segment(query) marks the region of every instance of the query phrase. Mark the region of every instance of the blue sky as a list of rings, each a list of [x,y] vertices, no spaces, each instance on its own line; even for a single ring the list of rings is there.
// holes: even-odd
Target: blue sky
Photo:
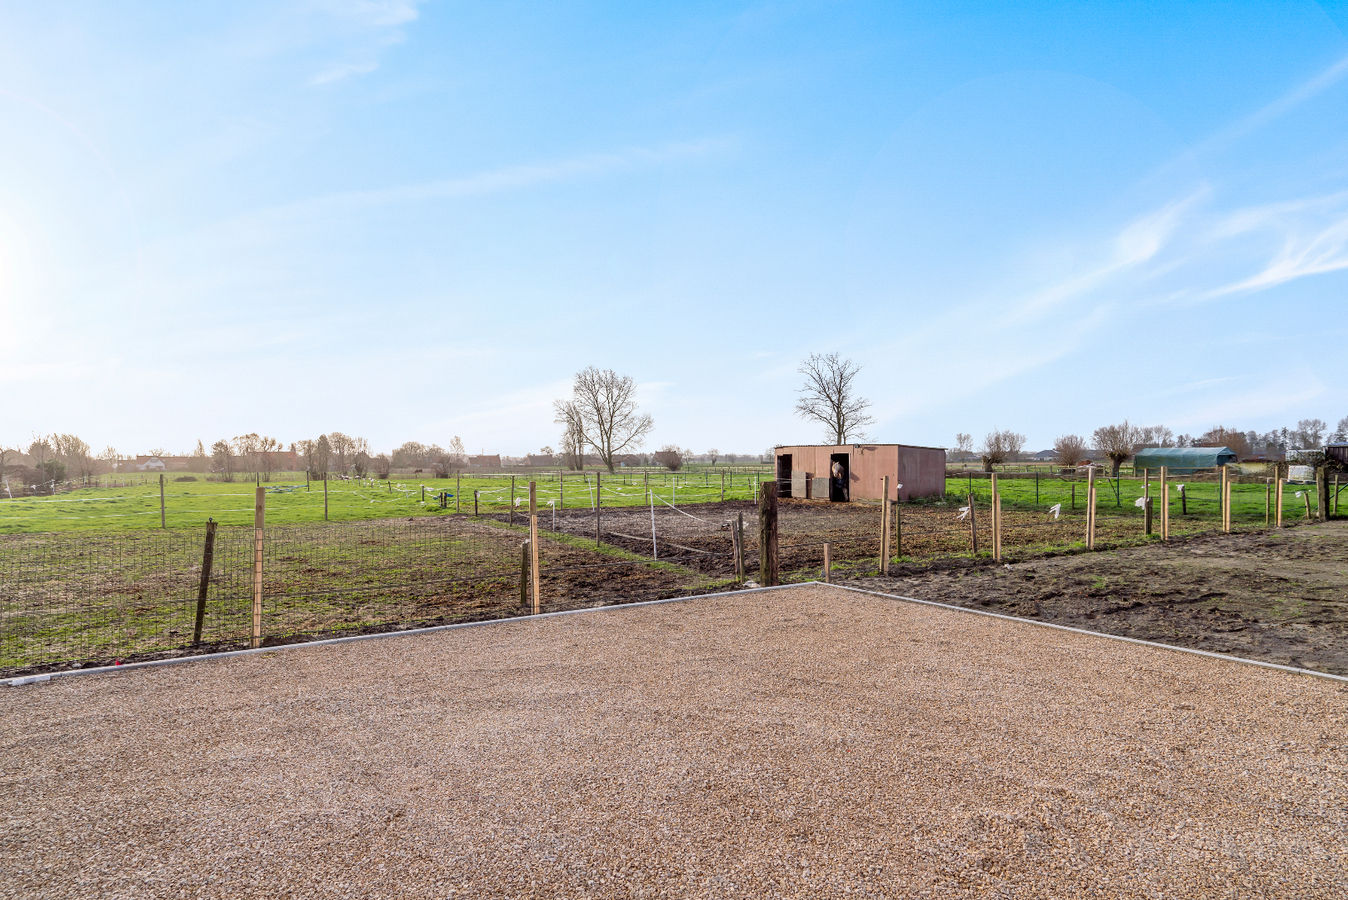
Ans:
[[[1334,422],[1348,413],[1343,347],[1348,336],[1348,3],[1206,4],[593,3],[493,4],[357,0],[249,3],[0,3],[0,444],[26,444],[33,432],[70,432],[129,453],[258,431],[288,442],[333,429],[366,436],[381,450],[410,439],[520,455],[558,441],[550,404],[591,363],[634,376],[657,427],[648,443],[751,452],[822,436],[792,413],[801,357],[836,350],[864,365],[859,387],[874,403],[873,439],[948,446],[956,433],[1014,428],[1035,447],[1124,418],[1195,434],[1217,424],[1262,431],[1314,416]]]

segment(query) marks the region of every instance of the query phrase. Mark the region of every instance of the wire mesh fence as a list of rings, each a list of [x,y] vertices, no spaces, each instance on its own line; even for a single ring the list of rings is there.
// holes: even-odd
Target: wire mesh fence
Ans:
[[[743,494],[721,493],[720,479],[569,479],[533,485],[538,546],[529,548],[529,486],[457,514],[266,526],[258,559],[253,527],[218,527],[206,570],[206,526],[138,532],[0,535],[0,673],[239,648],[346,634],[373,632],[646,600],[727,588],[762,578],[759,504],[750,497],[759,473],[746,473]],[[1048,483],[1003,477],[998,486],[1001,515],[994,528],[990,481],[969,480],[967,493],[889,507],[888,547],[882,541],[885,506],[878,502],[779,501],[776,521],[778,574],[782,583],[822,578],[827,561],[842,574],[871,574],[887,565],[990,554],[995,546],[1012,557],[1087,545],[1086,485],[1065,479]],[[1170,483],[1170,535],[1264,527],[1275,520],[1279,495],[1285,524],[1319,513],[1312,486],[1289,485],[1281,492],[1255,479],[1230,484],[1229,521],[1221,515],[1222,482],[1202,473]],[[1148,541],[1146,496],[1159,503],[1154,482],[1096,479],[1095,546],[1116,546]],[[537,592],[529,570],[537,556]]]

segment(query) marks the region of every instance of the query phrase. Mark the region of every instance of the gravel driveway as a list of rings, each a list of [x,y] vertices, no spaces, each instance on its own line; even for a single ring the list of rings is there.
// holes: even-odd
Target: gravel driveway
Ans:
[[[0,896],[5,897],[1046,897],[1344,897],[1348,889],[1348,684],[822,587],[817,585],[484,626],[0,688]]]

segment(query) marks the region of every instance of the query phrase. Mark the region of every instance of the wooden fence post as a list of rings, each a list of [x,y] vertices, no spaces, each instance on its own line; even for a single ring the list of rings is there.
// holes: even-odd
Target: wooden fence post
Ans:
[[[1328,480],[1325,466],[1315,468],[1316,479],[1317,511],[1316,519],[1327,522],[1329,505]]]
[[[744,541],[743,537],[744,515],[740,511],[735,524],[735,556],[736,576],[738,583],[744,583],[745,577]]]
[[[1143,500],[1144,524],[1144,533],[1148,536],[1152,535],[1153,531],[1153,507],[1151,498],[1144,495]]]
[[[538,536],[537,497],[536,492],[536,482],[530,480],[529,487],[529,517],[531,590],[532,598],[533,614],[539,614],[541,609]]]
[[[1088,468],[1087,495],[1086,501],[1087,505],[1086,516],[1087,533],[1086,538],[1087,549],[1094,549],[1096,501],[1096,490],[1094,482],[1094,466]]]
[[[511,475],[511,485],[509,511],[509,524],[513,527],[514,519],[514,513],[516,493],[516,476]]]
[[[456,514],[460,513],[461,481],[461,473],[456,472],[456,483],[455,498],[456,502],[455,507]]]
[[[324,520],[325,522],[329,520],[329,505],[328,482],[328,474],[324,471],[323,478],[324,500]]]
[[[889,530],[890,526],[890,510],[891,506],[889,497],[890,481],[890,476],[886,475],[882,477],[882,511],[880,564],[879,569],[880,575],[889,576],[890,542]]]
[[[1170,537],[1169,516],[1169,492],[1168,467],[1163,465],[1160,469],[1159,484],[1161,499],[1161,537],[1162,541],[1168,541]]]
[[[602,481],[600,472],[596,471],[595,498],[595,525],[596,545],[599,545],[601,541],[601,512],[600,514],[602,496],[601,495],[601,489]]]
[[[824,583],[831,583],[831,542],[824,542],[824,556],[823,577]]]
[[[527,540],[521,543],[521,549],[520,578],[519,582],[520,588],[520,602],[521,606],[529,606],[529,582],[530,542]]]
[[[474,517],[479,517],[479,496],[480,492],[478,489],[474,489]]]
[[[775,480],[765,481],[760,485],[760,585],[765,586],[774,586],[778,584],[778,486]]]
[[[165,491],[164,476],[161,472],[159,476],[159,487],[161,506],[161,529],[166,529]]]
[[[978,543],[976,522],[975,501],[974,493],[970,492],[967,496],[968,500],[968,505],[971,535],[971,550],[972,554],[977,555],[978,551]]]
[[[1283,524],[1283,498],[1285,481],[1280,476],[1276,481],[1274,493],[1274,519],[1276,528],[1281,528]]]
[[[251,647],[256,648],[261,646],[261,632],[263,589],[263,569],[265,514],[265,489],[257,486],[255,501],[255,526],[254,555],[252,579],[252,632]]]
[[[994,561],[1001,561],[1001,534],[1000,511],[1000,498],[997,473],[990,474],[992,540],[992,552]]]
[[[213,562],[213,555],[217,524],[212,518],[208,519],[204,549],[201,577],[199,583],[193,643],[200,644],[204,621],[205,610]]]
[[[895,541],[896,545],[895,554],[898,557],[902,557],[903,553],[902,548],[902,536],[901,505],[896,502],[894,511],[895,527]]]

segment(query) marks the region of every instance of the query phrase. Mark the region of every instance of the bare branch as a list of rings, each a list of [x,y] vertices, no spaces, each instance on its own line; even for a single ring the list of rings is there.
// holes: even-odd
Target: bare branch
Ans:
[[[806,385],[797,391],[801,396],[794,407],[799,417],[817,422],[825,427],[825,434],[835,446],[854,440],[863,440],[867,437],[862,429],[876,421],[865,412],[871,405],[870,401],[855,394],[854,381],[861,368],[850,360],[842,358],[836,353],[812,354],[803,361],[797,371],[806,376]]]

